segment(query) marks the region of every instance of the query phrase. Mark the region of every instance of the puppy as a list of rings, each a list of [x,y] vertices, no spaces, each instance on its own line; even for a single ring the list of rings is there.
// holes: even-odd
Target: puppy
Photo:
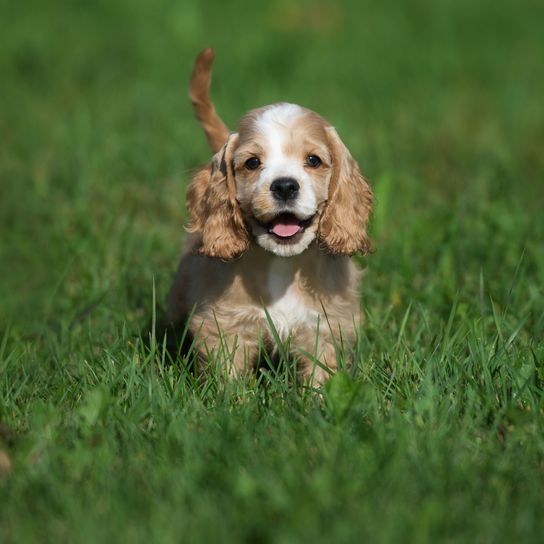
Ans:
[[[188,189],[187,204],[190,215],[186,245],[168,300],[167,319],[180,327],[186,325],[194,339],[201,371],[209,360],[219,360],[229,374],[236,376],[257,367],[263,346],[272,357],[278,351],[277,340],[285,341],[297,361],[297,374],[314,384],[322,384],[337,368],[338,347],[354,341],[361,319],[358,289],[360,274],[349,257],[356,252],[366,253],[371,249],[366,228],[372,208],[372,192],[355,161],[333,127],[317,113],[295,104],[279,103],[252,110],[241,119],[238,130],[230,133],[218,116],[208,95],[214,52],[207,48],[197,57],[190,84],[190,94],[195,112],[202,125],[214,155],[209,163],[197,172]]]

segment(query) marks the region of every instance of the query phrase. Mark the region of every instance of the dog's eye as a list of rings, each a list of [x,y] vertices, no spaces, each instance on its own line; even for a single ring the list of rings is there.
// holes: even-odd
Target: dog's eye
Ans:
[[[254,170],[258,168],[261,164],[261,162],[259,158],[255,157],[250,157],[250,158],[246,160],[244,164],[247,169],[250,170]]]
[[[306,159],[306,163],[308,167],[314,168],[318,168],[322,163],[321,159],[317,156],[315,155],[309,155]]]

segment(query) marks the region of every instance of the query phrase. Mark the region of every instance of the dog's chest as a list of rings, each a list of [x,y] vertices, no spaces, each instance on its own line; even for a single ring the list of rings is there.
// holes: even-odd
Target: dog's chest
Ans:
[[[303,297],[298,284],[292,261],[288,258],[277,257],[273,260],[269,269],[267,283],[267,291],[269,303],[266,309],[278,333],[282,339],[286,338],[294,327],[306,326],[316,328],[318,319],[318,311],[308,306],[308,301]]]

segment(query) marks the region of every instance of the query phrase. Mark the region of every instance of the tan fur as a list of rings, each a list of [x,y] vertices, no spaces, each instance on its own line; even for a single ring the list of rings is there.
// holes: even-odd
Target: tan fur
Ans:
[[[290,104],[279,104],[251,111],[241,120],[238,131],[227,138],[220,130],[216,139],[208,126],[219,127],[212,114],[203,125],[215,155],[209,164],[196,173],[188,191],[187,203],[191,218],[188,241],[169,298],[167,319],[180,325],[189,318],[189,330],[195,337],[203,371],[211,354],[220,359],[231,374],[237,375],[255,366],[262,346],[272,353],[276,350],[273,329],[289,344],[298,361],[298,373],[320,384],[337,368],[337,346],[353,344],[361,319],[358,290],[360,274],[348,257],[357,251],[367,252],[370,247],[366,229],[372,205],[372,193],[357,164],[333,128],[315,112]],[[279,203],[270,190],[274,176],[293,176],[300,183],[300,192],[287,211],[305,223],[299,235],[287,243],[271,234],[266,225],[285,212],[286,203]],[[258,169],[249,171],[244,162],[251,157],[258,157],[262,163]],[[309,167],[306,160],[313,153],[323,160],[318,168]],[[201,76],[200,87],[209,80],[210,63],[204,71],[208,80]],[[328,371],[314,364],[316,358]],[[221,149],[215,146],[223,136]]]
[[[190,81],[189,94],[193,107],[196,116],[202,125],[210,147],[213,152],[218,152],[227,140],[229,132],[228,129],[217,114],[214,106],[209,97],[209,90],[211,82],[211,73],[214,57],[214,52],[212,48],[206,48],[196,58]]]
[[[329,127],[327,132],[333,154],[333,174],[329,188],[329,200],[320,221],[319,232],[319,239],[331,253],[351,255],[358,251],[364,254],[370,251],[371,247],[366,228],[372,208],[372,193],[368,183],[362,175],[356,162],[338,136],[335,128]]]
[[[249,247],[249,237],[236,200],[236,192],[232,167],[232,149],[237,139],[237,135],[233,135],[214,158],[209,165],[201,169],[196,175],[188,190],[187,203],[192,221],[188,229],[192,233],[200,233],[200,243],[197,249],[198,252],[209,257],[215,257],[226,260],[234,258],[243,253]]]
[[[190,246],[181,261],[170,296],[168,315],[170,322],[180,322],[192,313],[189,328],[195,336],[200,354],[201,371],[205,369],[208,352],[220,353],[231,374],[237,374],[255,367],[259,345],[272,346],[271,351],[275,352],[273,336],[264,308],[274,317],[273,308],[274,301],[267,287],[273,259],[282,259],[254,245],[239,259],[227,262],[216,259],[207,259],[192,252]],[[284,342],[290,334],[290,343],[300,362],[299,372],[303,377],[315,373],[314,381],[322,383],[328,375],[318,367],[314,368],[312,357],[316,357],[334,373],[337,367],[334,345],[353,344],[360,321],[358,289],[360,274],[348,257],[324,254],[318,247],[314,247],[293,258],[293,265],[286,282],[303,304],[318,316],[313,326],[298,325],[293,328],[285,335],[280,322],[274,323]],[[316,351],[316,332],[319,325],[319,333]]]

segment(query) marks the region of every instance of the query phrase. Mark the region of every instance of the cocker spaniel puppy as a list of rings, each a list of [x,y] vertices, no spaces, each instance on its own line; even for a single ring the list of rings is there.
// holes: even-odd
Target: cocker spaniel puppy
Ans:
[[[333,127],[318,114],[298,105],[279,103],[252,110],[243,117],[236,132],[230,133],[217,115],[209,97],[209,89],[213,50],[207,48],[197,58],[191,81],[190,94],[196,114],[204,129],[214,155],[210,162],[196,173],[188,189],[187,204],[191,218],[186,246],[168,301],[167,320],[180,326],[185,322],[194,338],[202,371],[210,357],[218,358],[231,375],[237,375],[257,366],[262,348],[274,355],[277,337],[288,344],[297,361],[297,373],[315,384],[321,383],[337,369],[337,346],[354,341],[360,318],[358,288],[360,273],[349,258],[356,252],[368,253],[370,245],[366,229],[372,205],[372,192],[355,161]]]

